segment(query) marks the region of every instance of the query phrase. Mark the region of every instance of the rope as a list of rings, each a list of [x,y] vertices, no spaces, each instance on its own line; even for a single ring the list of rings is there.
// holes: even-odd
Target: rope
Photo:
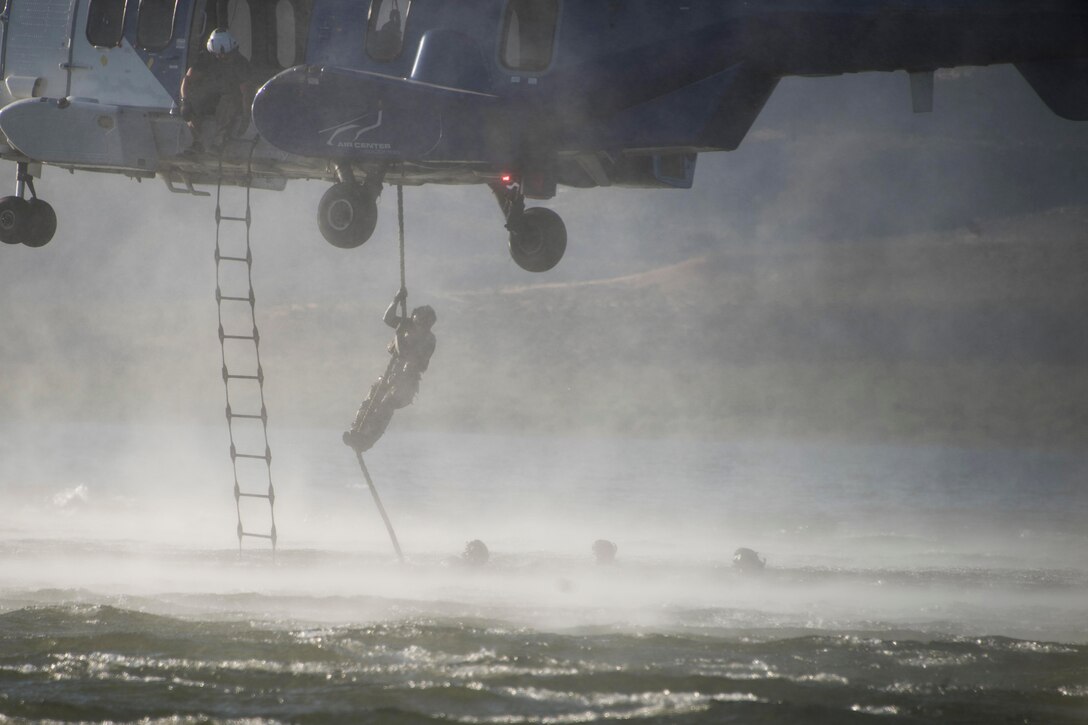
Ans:
[[[381,384],[375,389],[374,394],[370,396],[370,401],[365,412],[358,418],[360,428],[369,416],[378,400],[386,394],[390,376],[396,363],[396,358],[392,358],[388,364],[385,372],[381,377]]]
[[[371,493],[377,507],[382,517],[383,521],[391,540],[392,544],[400,562],[404,563],[404,557],[391,522],[381,501],[377,490],[371,478],[360,451],[356,451],[357,460]]]
[[[399,240],[401,289],[406,291],[405,237],[404,226],[404,219],[403,186],[397,185]],[[378,399],[383,396],[375,394],[371,398],[370,403],[359,421],[365,421]],[[390,360],[385,373],[381,378],[384,384],[388,385],[390,375],[396,362],[395,358]],[[407,317],[406,295],[402,303],[402,317]]]
[[[398,214],[399,238],[400,264],[400,289],[407,291],[406,282],[405,240],[404,212],[403,189],[402,185],[397,185],[397,192]],[[407,294],[402,302],[402,316],[407,317]]]
[[[404,557],[393,527],[364,461],[361,451],[355,450],[357,461],[380,514],[400,563],[404,563]],[[405,236],[404,221],[403,186],[397,185],[400,268],[401,291],[406,289]],[[379,390],[375,390],[367,409],[360,420],[365,421],[379,398]],[[391,360],[382,378],[383,384],[387,387],[396,359]],[[406,293],[401,303],[402,307],[402,316],[407,317]]]

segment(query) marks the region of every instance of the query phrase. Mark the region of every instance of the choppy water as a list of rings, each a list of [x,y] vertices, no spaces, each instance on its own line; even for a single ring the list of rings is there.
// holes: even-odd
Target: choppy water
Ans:
[[[152,480],[132,476],[165,457],[205,459],[218,431],[141,455],[165,431],[72,430],[69,452],[35,465],[35,452],[6,449],[0,482],[9,502],[0,519],[0,720],[376,722],[584,722],[619,718],[643,722],[832,723],[864,722],[1088,723],[1088,502],[1085,457],[963,450],[642,441],[584,441],[468,436],[399,436],[369,461],[409,557],[397,565],[346,451],[326,442],[326,432],[295,432],[277,449],[281,547],[276,562],[254,545],[240,557],[232,548],[233,502],[219,462],[160,467]],[[760,577],[737,574],[728,561],[736,546],[753,546],[769,559]],[[487,540],[493,557],[481,570],[450,561],[470,537]],[[620,545],[617,566],[594,566],[588,545],[603,536]]]

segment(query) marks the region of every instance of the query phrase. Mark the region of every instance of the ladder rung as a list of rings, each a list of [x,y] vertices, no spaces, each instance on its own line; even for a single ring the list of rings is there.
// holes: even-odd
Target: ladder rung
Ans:
[[[271,498],[267,494],[245,493],[238,493],[239,497],[245,497],[267,499]]]
[[[251,335],[227,334],[226,335],[222,322],[220,323],[218,332],[221,342],[226,339],[239,340],[248,340],[253,341],[259,346],[259,333],[255,324],[254,325]]]
[[[248,264],[252,262],[252,250],[247,244],[245,256],[231,255],[227,255],[223,254],[218,241],[215,250],[215,260],[218,262],[224,260],[244,262]]]
[[[230,418],[253,419],[257,420],[261,420],[265,418],[265,416],[257,414],[243,414],[231,413],[227,415]]]
[[[258,454],[238,453],[235,445],[232,440],[230,448],[230,455],[233,462],[236,458],[242,458],[260,460],[264,460],[270,467],[271,463],[271,454],[270,447],[266,444],[266,450],[264,454]],[[227,413],[229,419],[230,414],[229,409]]]
[[[243,531],[241,536],[246,536],[250,537],[266,539],[270,540],[273,538],[270,534],[266,534],[252,533]]]
[[[243,222],[248,221],[246,217],[241,217],[224,215],[220,215],[219,219],[223,221],[241,221]]]
[[[263,372],[263,367],[258,364],[257,369],[257,373],[253,375],[245,374],[235,374],[229,373],[226,365],[224,364],[221,369],[221,374],[225,383],[228,383],[231,379],[250,380],[254,380],[263,386],[263,381],[264,377]]]
[[[251,303],[254,301],[252,297],[227,296],[225,295],[220,295],[218,300],[225,301],[235,301]]]

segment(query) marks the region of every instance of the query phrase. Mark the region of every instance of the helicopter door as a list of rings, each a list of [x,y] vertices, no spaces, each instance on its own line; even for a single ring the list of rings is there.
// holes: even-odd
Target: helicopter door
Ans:
[[[5,95],[14,100],[33,97],[63,98],[69,95],[70,86],[71,52],[70,41],[78,0],[9,0],[3,73]]]
[[[100,0],[78,0],[77,18],[72,39],[72,52],[70,96],[91,99],[107,104],[152,108],[170,108],[175,101],[164,85],[178,87],[184,71],[185,41],[176,39],[175,25],[177,13],[174,0]],[[135,46],[122,34],[125,27],[133,27],[131,15],[135,15]]]

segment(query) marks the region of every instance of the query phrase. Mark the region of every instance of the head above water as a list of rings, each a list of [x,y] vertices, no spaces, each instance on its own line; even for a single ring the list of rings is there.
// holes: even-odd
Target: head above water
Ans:
[[[216,29],[209,37],[206,46],[208,52],[214,56],[219,57],[224,57],[238,48],[238,42],[228,30],[224,29]]]
[[[487,546],[480,540],[476,539],[466,543],[462,556],[462,560],[467,564],[473,566],[483,566],[489,561],[489,552]]]
[[[742,573],[754,573],[762,571],[766,564],[766,560],[758,555],[758,553],[749,548],[743,547],[738,549],[734,552],[733,561],[733,566]]]
[[[437,317],[433,308],[427,304],[414,309],[411,314],[411,318],[413,322],[427,329],[433,326],[436,321]]]
[[[603,539],[597,539],[592,546],[592,551],[598,565],[606,565],[614,563],[617,550],[617,546],[614,542]]]

